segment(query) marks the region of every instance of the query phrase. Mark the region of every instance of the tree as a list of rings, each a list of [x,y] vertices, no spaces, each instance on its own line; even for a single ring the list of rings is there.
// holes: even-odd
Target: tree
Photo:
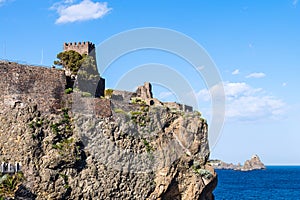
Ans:
[[[54,64],[57,65],[62,66],[66,69],[70,71],[73,75],[77,75],[77,73],[81,66],[84,60],[84,57],[86,56],[83,56],[77,52],[73,50],[69,50],[69,51],[60,52],[58,55],[57,53],[57,57],[59,60],[54,61]]]
[[[77,52],[73,50],[69,50],[71,51],[66,51],[62,52],[57,55],[58,60],[53,62],[55,65],[59,65],[64,67],[65,69],[65,73],[67,77],[67,89],[69,88],[73,88],[74,86],[83,92],[87,92],[93,94],[94,94],[97,89],[99,80],[100,80],[100,77],[94,57],[84,54],[82,55]]]

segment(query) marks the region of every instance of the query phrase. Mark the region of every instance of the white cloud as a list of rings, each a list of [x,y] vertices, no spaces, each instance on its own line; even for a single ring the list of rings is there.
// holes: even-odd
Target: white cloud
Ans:
[[[238,75],[239,73],[239,69],[235,69],[232,73],[232,75]]]
[[[113,9],[108,8],[108,7],[106,2],[94,2],[90,0],[84,0],[77,4],[72,4],[76,1],[72,0],[66,0],[62,2],[55,3],[50,9],[56,10],[59,15],[59,17],[56,21],[55,23],[57,24],[70,23],[78,21],[84,21],[96,19],[101,18],[107,14]]]
[[[265,74],[260,72],[261,73],[252,73],[246,76],[246,78],[262,78],[266,76]]]
[[[284,87],[288,85],[286,84],[288,83],[284,82],[282,83],[282,87]]]
[[[275,97],[267,94],[262,88],[254,88],[247,84],[243,82],[229,83],[231,82],[225,82],[224,87],[226,98],[226,110],[225,115],[227,120],[242,121],[258,121],[264,119],[277,119],[281,117],[285,112],[286,105],[282,100]],[[200,101],[210,101],[210,92],[206,89],[205,89],[198,92],[197,96]],[[217,91],[214,86],[209,90],[212,92]]]

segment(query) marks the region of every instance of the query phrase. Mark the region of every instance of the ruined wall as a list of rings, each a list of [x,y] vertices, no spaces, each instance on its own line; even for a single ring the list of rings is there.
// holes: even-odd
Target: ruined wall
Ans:
[[[136,93],[127,91],[115,90],[113,90],[112,96],[111,98],[115,100],[123,101],[129,103],[131,100],[131,98],[136,96]]]
[[[64,71],[57,69],[51,69],[47,68],[22,65],[16,63],[6,62],[0,62],[0,104],[4,104],[13,107],[19,105],[24,107],[27,104],[36,104],[39,110],[42,110],[46,112],[55,112],[55,110],[61,107],[61,102],[63,101],[63,97],[66,81]]]
[[[193,112],[193,107],[191,106],[186,105],[174,102],[164,102],[163,104],[168,107],[172,109],[180,110],[186,112]]]

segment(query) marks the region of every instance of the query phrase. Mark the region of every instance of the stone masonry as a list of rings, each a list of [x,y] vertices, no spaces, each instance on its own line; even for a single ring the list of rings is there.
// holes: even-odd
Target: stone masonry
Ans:
[[[66,78],[63,70],[56,69],[50,69],[48,68],[28,66],[10,62],[0,62],[0,92],[0,100],[6,105],[13,107],[19,106],[24,108],[28,104],[36,103],[39,109],[42,109],[47,112],[52,112],[56,109],[60,108],[63,100],[64,89],[66,84]]]

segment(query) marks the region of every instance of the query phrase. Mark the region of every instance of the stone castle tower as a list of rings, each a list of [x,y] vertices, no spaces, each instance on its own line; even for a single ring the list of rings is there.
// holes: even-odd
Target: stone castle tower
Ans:
[[[81,54],[85,54],[89,55],[94,54],[95,46],[94,44],[88,41],[86,42],[84,42],[64,43],[63,50],[66,51],[73,50]]]
[[[63,48],[64,51],[74,50],[75,51],[82,55],[85,54],[94,57],[95,61],[96,61],[95,45],[91,42],[87,41],[88,42],[76,42],[64,43]],[[84,91],[86,91],[94,94],[95,97],[99,97],[104,96],[105,84],[105,79],[99,76],[99,80],[89,81],[80,81],[79,86]],[[67,88],[70,87],[74,88],[73,87],[76,78],[68,76],[67,77]]]

